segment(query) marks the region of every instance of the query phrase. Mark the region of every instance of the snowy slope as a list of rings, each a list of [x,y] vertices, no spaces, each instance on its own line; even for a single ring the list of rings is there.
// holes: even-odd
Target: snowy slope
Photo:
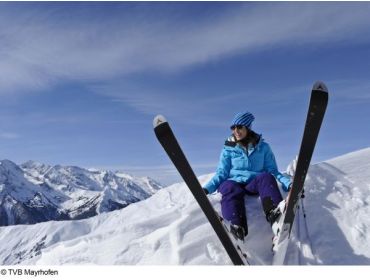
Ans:
[[[227,265],[231,263],[220,243],[187,188],[182,182],[161,190],[146,200],[130,205],[126,208],[79,221],[47,222],[34,225],[0,227],[0,264],[35,264],[52,265],[75,264],[208,264]],[[311,166],[308,174],[304,204],[307,217],[305,221],[300,208],[294,227],[292,239],[288,249],[287,264],[370,264],[370,160],[370,149],[366,149]],[[271,230],[264,218],[259,200],[254,197],[246,197],[246,202],[249,225],[249,233],[247,243],[253,262],[257,264],[271,264]],[[208,196],[216,209],[220,209],[219,194]],[[211,174],[200,178],[203,184],[211,178]]]
[[[355,152],[315,165],[311,166],[307,183],[307,198],[306,209],[312,242],[319,263],[330,264],[370,264],[370,148]]]

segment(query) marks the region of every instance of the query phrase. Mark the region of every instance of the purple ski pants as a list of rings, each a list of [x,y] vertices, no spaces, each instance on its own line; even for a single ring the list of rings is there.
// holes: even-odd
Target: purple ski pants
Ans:
[[[262,173],[255,178],[249,183],[247,185],[238,183],[231,180],[224,181],[217,190],[222,194],[221,205],[222,216],[233,224],[243,226],[248,233],[244,196],[247,194],[252,195],[259,195],[262,203],[267,198],[271,199],[275,207],[282,201],[282,197],[277,185],[275,178],[270,173]]]

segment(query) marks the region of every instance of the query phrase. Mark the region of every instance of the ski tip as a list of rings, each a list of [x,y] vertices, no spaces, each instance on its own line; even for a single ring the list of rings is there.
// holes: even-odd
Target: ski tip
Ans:
[[[162,124],[167,122],[166,118],[162,115],[158,115],[154,118],[153,123],[153,127],[155,128]]]
[[[328,90],[325,84],[323,83],[325,82],[319,81],[315,82],[315,83],[312,90],[320,91],[328,93]]]

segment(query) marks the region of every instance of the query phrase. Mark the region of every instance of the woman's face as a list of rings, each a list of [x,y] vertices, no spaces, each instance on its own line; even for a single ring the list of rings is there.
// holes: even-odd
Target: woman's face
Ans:
[[[237,141],[239,141],[243,139],[247,136],[247,130],[245,126],[237,125],[231,128],[233,132],[233,134]]]

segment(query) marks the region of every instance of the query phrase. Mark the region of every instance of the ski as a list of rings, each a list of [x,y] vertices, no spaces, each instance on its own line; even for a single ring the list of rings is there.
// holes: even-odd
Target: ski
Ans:
[[[169,124],[163,116],[160,115],[155,117],[153,123],[155,133],[158,140],[173,163],[188,187],[214,230],[234,265],[248,265],[247,255],[243,253],[240,247],[236,246],[230,237],[222,221],[210,202],[202,188],[202,187],[185,156]]]
[[[320,129],[325,113],[328,101],[328,92],[327,88],[323,82],[316,82],[313,87],[312,91],[303,135],[292,185],[287,198],[283,212],[278,222],[273,243],[273,248],[274,254],[272,264],[275,265],[280,265],[284,264],[285,257],[289,242],[291,232],[299,199],[300,199],[304,186],[305,179],[308,171],[313,153]]]

